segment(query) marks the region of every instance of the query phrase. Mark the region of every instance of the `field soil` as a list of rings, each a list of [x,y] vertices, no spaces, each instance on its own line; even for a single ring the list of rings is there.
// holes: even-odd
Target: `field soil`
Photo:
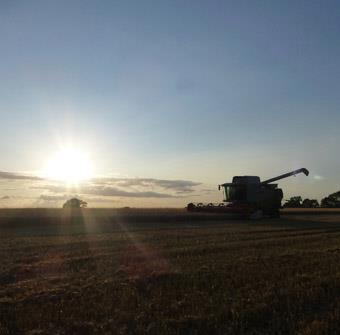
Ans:
[[[189,213],[179,209],[125,209],[118,210],[95,209],[75,210],[43,209],[0,209],[0,334],[233,334],[338,334],[340,329],[340,211],[301,211],[284,210],[280,219],[245,220],[220,215]]]

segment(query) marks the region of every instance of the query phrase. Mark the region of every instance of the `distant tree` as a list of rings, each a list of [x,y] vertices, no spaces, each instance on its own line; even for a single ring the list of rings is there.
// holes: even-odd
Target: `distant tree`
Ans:
[[[302,197],[300,196],[293,196],[295,197],[291,197],[288,201],[287,199],[285,203],[283,206],[285,208],[298,208],[302,206]]]
[[[333,193],[329,195],[321,200],[321,207],[330,208],[340,208],[340,191]]]
[[[302,203],[302,207],[307,208],[315,208],[319,207],[319,202],[315,199],[311,199],[305,198],[307,199],[304,199]]]
[[[63,204],[63,208],[82,208],[87,207],[87,202],[84,201],[77,198],[73,198],[68,200]]]

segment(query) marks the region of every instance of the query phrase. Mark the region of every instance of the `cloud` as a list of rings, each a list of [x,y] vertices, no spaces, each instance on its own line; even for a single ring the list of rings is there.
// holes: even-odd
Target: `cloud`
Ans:
[[[71,195],[78,194],[84,197],[84,195],[91,195],[101,197],[143,198],[182,198],[194,194],[197,190],[197,186],[202,185],[201,183],[187,180],[173,180],[150,178],[117,178],[113,177],[105,178],[93,178],[76,186],[70,187],[64,183],[46,179],[33,175],[11,172],[0,171],[0,180],[21,182],[22,187],[18,186],[12,190],[17,191],[22,191],[27,193],[27,189],[36,190],[44,190],[50,192],[46,194],[37,195],[39,200],[46,201],[59,201],[64,200]]]
[[[176,196],[170,194],[162,193],[151,191],[140,191],[134,192],[130,191],[126,191],[113,187],[109,187],[103,186],[105,187],[92,186],[94,187],[88,187],[83,190],[82,188],[82,193],[87,194],[105,196],[115,196],[124,197],[145,198],[172,198]]]
[[[0,171],[0,179],[15,180],[31,180],[35,181],[42,180],[44,179],[36,176],[20,174],[17,173],[7,172]]]
[[[316,180],[321,181],[319,180],[324,180],[325,178],[323,176],[319,175],[315,175],[312,177]]]
[[[200,185],[202,183],[185,180],[172,180],[149,178],[93,178],[90,182],[91,187],[87,186],[80,186],[82,193],[118,196],[127,197],[155,197],[159,198],[172,197],[175,196],[163,191],[171,191],[180,194],[188,194],[195,191],[195,187]],[[46,179],[37,176],[11,172],[6,172],[0,171],[0,179],[10,180],[33,181],[46,181]],[[31,188],[47,189],[57,193],[65,192],[66,188],[62,185],[55,184],[41,187],[38,183],[38,186]]]
[[[127,187],[133,187],[137,186],[146,187],[159,187],[164,189],[177,191],[180,192],[194,192],[193,187],[201,185],[201,182],[196,182],[184,180],[168,180],[149,178],[96,178],[92,181],[97,184],[114,184],[118,186]]]
[[[148,178],[94,178],[89,181],[81,184],[76,187],[66,187],[65,185],[56,183],[44,184],[40,183],[30,187],[33,189],[42,189],[54,193],[71,194],[75,193],[85,195],[91,195],[109,197],[144,198],[182,198],[197,191],[193,188],[200,185],[202,183],[184,180],[171,180]]]
[[[76,192],[80,194],[84,194],[102,196],[113,196],[124,197],[145,198],[170,198],[175,197],[174,195],[162,193],[151,191],[126,191],[115,187],[107,186],[95,185],[81,186],[73,189],[58,185],[43,185],[39,186],[35,186],[32,188],[39,189],[44,189],[56,193],[72,192]],[[44,197],[50,197],[49,195]],[[63,199],[66,197],[64,195]]]
[[[40,195],[39,199],[46,201],[57,201],[66,200],[67,198],[67,196],[65,195],[47,195],[44,194]]]

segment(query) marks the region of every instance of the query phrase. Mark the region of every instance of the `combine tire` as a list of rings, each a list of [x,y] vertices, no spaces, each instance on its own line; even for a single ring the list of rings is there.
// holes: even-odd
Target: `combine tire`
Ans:
[[[257,220],[262,218],[263,216],[263,211],[261,210],[256,210],[256,211],[252,213],[249,217],[249,219],[253,220]]]
[[[280,211],[277,209],[278,210],[274,210],[270,212],[269,216],[272,218],[280,218]]]

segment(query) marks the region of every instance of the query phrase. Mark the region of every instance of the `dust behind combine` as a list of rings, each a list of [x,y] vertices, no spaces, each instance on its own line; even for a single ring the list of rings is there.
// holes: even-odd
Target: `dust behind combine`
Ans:
[[[195,213],[191,214],[181,210],[132,210],[119,211],[90,209],[81,211],[44,210],[0,211],[0,334],[140,334],[205,334],[209,333],[228,334],[317,334],[336,333],[340,323],[340,303],[338,298],[340,290],[340,213],[314,212],[287,212],[279,219],[264,219],[260,221],[232,220],[226,221],[223,216]]]

